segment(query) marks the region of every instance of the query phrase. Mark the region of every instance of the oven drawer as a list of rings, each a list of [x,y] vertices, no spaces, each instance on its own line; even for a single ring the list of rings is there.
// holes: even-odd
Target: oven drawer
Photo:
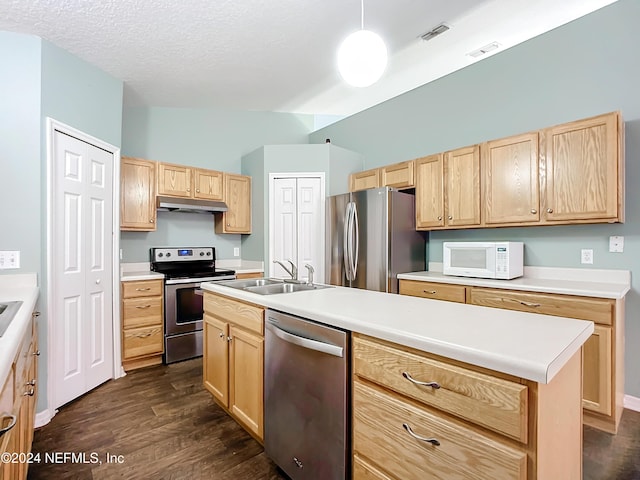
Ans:
[[[146,355],[157,354],[163,353],[164,339],[162,325],[158,326],[129,329],[123,332],[123,355],[124,359],[128,359]]]
[[[162,325],[163,321],[163,307],[162,296],[156,297],[128,298],[123,299],[123,326],[125,329],[145,326],[158,325]]]
[[[121,282],[122,286],[122,294],[123,298],[130,298],[152,296],[161,296],[163,293],[163,280],[145,280],[143,281],[131,281]]]

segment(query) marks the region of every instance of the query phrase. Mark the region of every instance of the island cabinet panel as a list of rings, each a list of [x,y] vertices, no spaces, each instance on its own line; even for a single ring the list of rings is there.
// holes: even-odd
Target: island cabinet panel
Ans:
[[[598,220],[625,221],[622,207],[624,182],[623,167],[623,124],[616,112],[549,128],[542,131],[543,170],[544,194],[543,219],[548,223],[574,221],[578,222]]]
[[[506,435],[523,443],[527,443],[527,411],[528,391],[525,385],[495,377],[443,362],[427,356],[404,351],[389,345],[358,338],[353,341],[354,372],[361,377],[380,384],[415,400],[468,420],[487,428]]]
[[[612,393],[613,377],[612,328],[600,325],[595,325],[594,332],[584,346],[583,368],[585,372],[583,386],[583,407],[610,417],[613,412],[613,405],[614,401]]]
[[[381,186],[381,178],[380,169],[372,169],[351,174],[349,178],[349,191],[352,192],[369,189],[378,188]]]
[[[252,435],[262,443],[264,434],[264,405],[263,401],[264,389],[263,385],[264,367],[264,309],[247,303],[209,292],[205,292],[204,307],[205,314],[204,321],[203,382],[206,389],[211,392],[217,402]]]
[[[538,222],[540,218],[540,211],[538,149],[538,132],[526,134],[488,142],[482,145],[481,152],[481,167],[483,174],[482,192],[483,196],[484,222],[487,226],[496,224],[525,224],[531,222]]]
[[[121,157],[120,211],[120,229],[124,231],[156,231],[156,163],[152,161],[129,157]]]
[[[409,280],[401,280],[399,283],[399,293],[405,295],[449,301],[461,303],[465,303],[466,299],[466,286],[452,285]]]
[[[357,480],[466,479],[546,479],[580,480],[582,476],[582,434],[581,381],[582,352],[578,350],[548,384],[537,383],[360,334],[352,333],[352,367],[353,478]]]
[[[482,478],[494,478],[520,480],[527,479],[527,455],[525,451],[510,446],[468,428],[464,424],[443,418],[434,412],[417,407],[413,404],[386,392],[355,382],[353,395],[354,414],[354,449],[365,457],[372,458],[397,478],[405,480]],[[435,444],[424,439],[432,439]]]

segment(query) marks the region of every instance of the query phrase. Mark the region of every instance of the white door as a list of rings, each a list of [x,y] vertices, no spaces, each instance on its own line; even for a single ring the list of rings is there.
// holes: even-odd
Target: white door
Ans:
[[[53,285],[53,341],[52,346],[55,362],[49,375],[53,385],[53,407],[56,408],[85,393],[113,377],[113,260],[112,256],[113,162],[113,154],[56,130],[53,137],[52,247]]]
[[[314,277],[316,281],[322,281],[324,277],[324,187],[323,177],[318,176],[289,177],[283,176],[273,177],[271,191],[271,209],[270,216],[271,220],[269,272],[271,277],[284,278],[290,277],[279,265],[273,264],[273,260],[284,261],[290,259],[297,265],[299,272],[297,278],[307,280],[307,270],[303,265],[308,264],[312,265],[315,271]]]

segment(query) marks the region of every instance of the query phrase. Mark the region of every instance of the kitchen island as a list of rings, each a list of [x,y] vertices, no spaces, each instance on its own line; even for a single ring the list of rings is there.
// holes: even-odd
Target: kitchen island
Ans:
[[[581,394],[581,347],[593,331],[593,322],[410,297],[339,287],[277,295],[260,295],[215,284],[202,284],[206,298],[252,308],[267,307],[353,332],[353,477],[391,478],[581,478]],[[408,371],[418,380],[438,379],[437,387],[417,385],[402,375]],[[428,429],[439,433],[438,445],[424,440]],[[398,418],[411,418],[417,438],[409,435],[409,429]],[[205,299],[205,316],[216,317],[216,311],[208,311]]]

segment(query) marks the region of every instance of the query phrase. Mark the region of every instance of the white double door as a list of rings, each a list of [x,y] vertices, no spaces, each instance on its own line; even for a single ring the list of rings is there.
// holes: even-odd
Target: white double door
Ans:
[[[61,406],[113,377],[113,203],[113,174],[114,154],[61,132],[54,130],[53,135],[51,231],[52,303],[50,325],[53,331],[50,345],[52,363],[49,374],[50,381],[54,382],[51,389],[53,408]]]
[[[272,177],[271,191],[270,226],[270,253],[269,266],[270,276],[278,278],[286,278],[290,276],[277,264],[273,264],[274,259],[281,261],[292,260],[298,267],[298,278],[306,280],[308,273],[304,265],[309,264],[315,269],[314,281],[324,282],[324,225],[325,221],[324,206],[324,176],[319,174],[308,176],[288,176],[284,175]]]

